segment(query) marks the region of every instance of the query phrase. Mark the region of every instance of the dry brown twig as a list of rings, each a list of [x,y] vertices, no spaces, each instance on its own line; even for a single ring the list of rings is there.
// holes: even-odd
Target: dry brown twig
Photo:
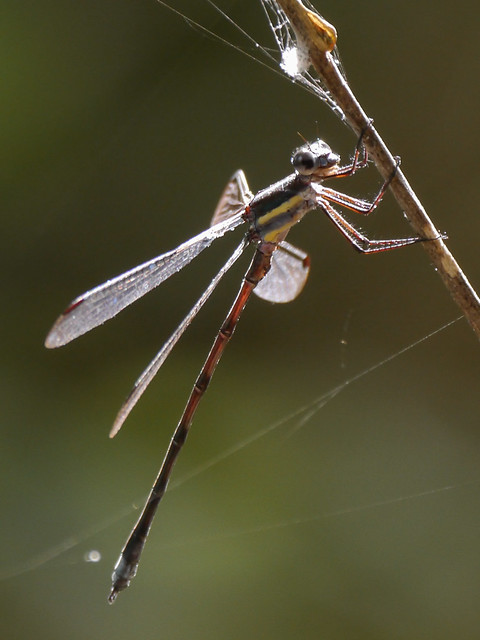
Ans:
[[[379,172],[386,181],[395,170],[396,161],[379,134],[357,100],[350,87],[334,62],[330,53],[336,45],[336,29],[316,13],[308,9],[298,0],[276,0],[287,16],[297,39],[298,46],[308,52],[310,61],[326,88],[342,111],[348,124],[359,137],[364,132],[362,140],[369,155],[374,161]],[[401,170],[398,168],[390,185],[390,189],[413,229],[420,236],[431,240],[422,244],[434,266],[442,278],[453,299],[460,308],[476,334],[480,339],[480,299],[445,244]]]

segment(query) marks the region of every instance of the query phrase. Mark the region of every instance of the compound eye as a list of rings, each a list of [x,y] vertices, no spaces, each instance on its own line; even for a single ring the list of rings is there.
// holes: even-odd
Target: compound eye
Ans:
[[[317,167],[317,158],[315,154],[311,151],[307,149],[296,151],[292,157],[292,164],[297,172],[303,175],[309,175],[314,172]]]

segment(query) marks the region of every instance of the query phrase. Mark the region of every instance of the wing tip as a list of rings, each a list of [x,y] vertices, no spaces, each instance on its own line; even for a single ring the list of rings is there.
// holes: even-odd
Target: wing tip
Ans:
[[[112,439],[116,436],[120,429],[122,425],[123,424],[117,424],[117,420],[116,420],[113,425],[109,433],[109,438]]]
[[[74,334],[69,334],[66,326],[64,326],[65,321],[69,318],[71,313],[76,309],[84,302],[84,297],[80,296],[73,301],[62,313],[57,319],[50,330],[44,342],[45,347],[50,349],[59,347],[65,345],[75,338],[84,333],[89,329],[76,330],[78,331]]]
[[[109,438],[112,439],[117,435],[124,423],[129,412],[125,412],[125,407],[123,404],[116,417],[109,433]]]
[[[49,349],[57,348],[66,344],[66,342],[63,338],[61,334],[57,330],[57,324],[56,322],[46,337],[44,342],[44,346]]]

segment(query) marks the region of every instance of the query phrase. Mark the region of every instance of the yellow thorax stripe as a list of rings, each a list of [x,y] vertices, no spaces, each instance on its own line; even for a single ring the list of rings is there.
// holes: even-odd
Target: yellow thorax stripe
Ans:
[[[289,199],[285,201],[280,205],[261,216],[257,220],[257,227],[261,229],[262,227],[266,225],[277,217],[285,213],[289,210],[298,208],[297,207],[305,200],[301,194],[296,194]]]

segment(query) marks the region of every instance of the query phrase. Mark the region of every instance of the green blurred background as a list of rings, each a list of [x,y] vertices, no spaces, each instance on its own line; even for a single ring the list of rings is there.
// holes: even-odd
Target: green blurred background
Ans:
[[[237,238],[224,238],[186,270],[113,321],[55,353],[43,348],[44,335],[57,315],[75,295],[175,245],[205,228],[224,184],[233,171],[242,166],[254,191],[289,173],[289,154],[303,137],[323,136],[346,160],[355,143],[355,136],[315,98],[231,49],[207,38],[152,0],[59,1],[2,3],[0,24],[2,225],[1,513],[0,612],[3,638],[199,638],[462,639],[477,638],[480,620],[480,514],[479,343],[463,320],[360,379],[301,424],[293,419],[167,494],[148,542],[137,578],[112,608],[106,604],[112,567],[156,472],[196,374],[238,286],[247,259],[235,267],[187,333],[114,442],[107,437],[113,417],[132,383],[225,259]],[[275,306],[253,299],[201,407],[173,477],[178,483],[203,464],[311,402],[336,386],[460,315],[420,246],[368,258],[357,255],[320,214],[311,214],[291,235],[291,241],[312,254],[312,272],[307,288],[294,304]],[[478,2],[355,2],[339,0],[318,7],[338,28],[340,50],[351,85],[394,153],[402,155],[403,169],[474,285],[479,286],[479,109]],[[396,237],[411,233],[390,195],[378,213],[362,225],[373,237]],[[220,4],[261,42],[274,46],[256,0]],[[202,0],[171,3],[229,40],[238,37]],[[372,196],[381,181],[373,167],[340,186],[355,196]],[[100,563],[84,561],[91,549],[101,552]]]

